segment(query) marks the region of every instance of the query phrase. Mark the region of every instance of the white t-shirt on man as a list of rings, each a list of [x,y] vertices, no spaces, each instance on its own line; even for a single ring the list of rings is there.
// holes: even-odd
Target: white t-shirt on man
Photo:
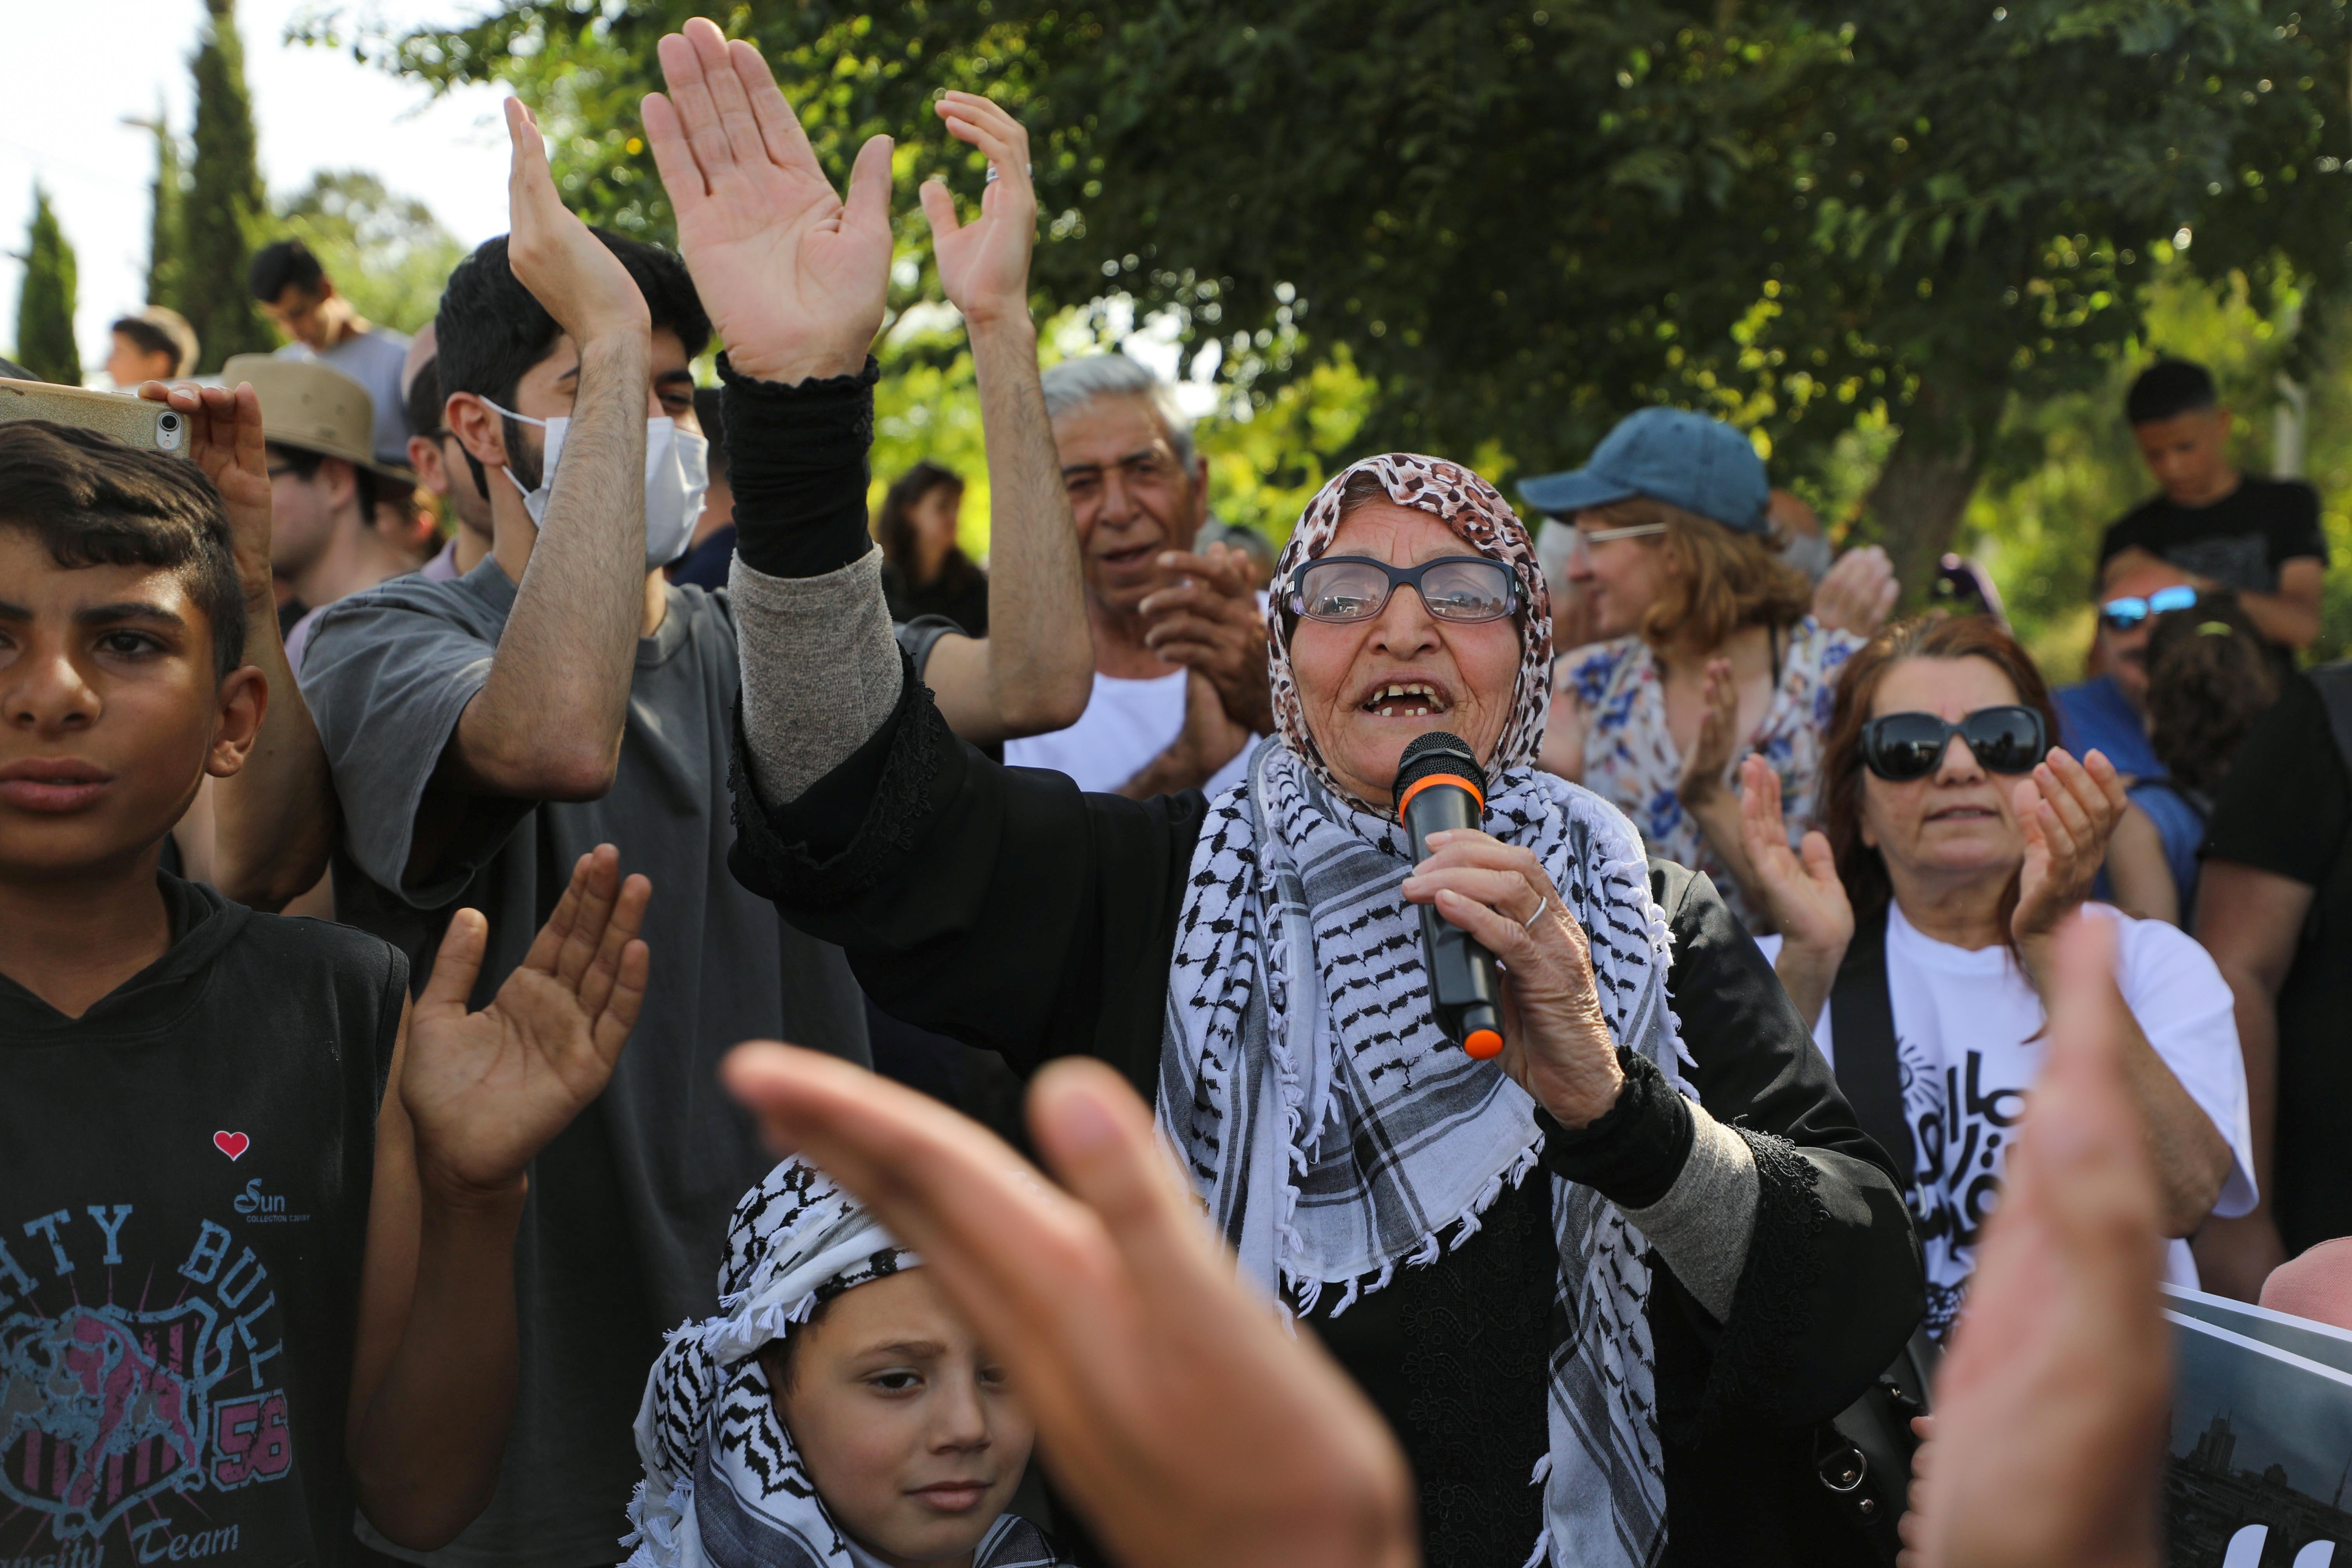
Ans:
[[[1929,938],[1907,921],[1898,907],[1890,907],[1887,937],[1888,981],[1905,1100],[1917,1156],[1910,1201],[1924,1245],[1928,1285],[1927,1326],[1940,1339],[1958,1311],[1981,1227],[1995,1205],[2009,1143],[2047,1048],[2042,1000],[2004,944],[1972,952]],[[2118,923],[2117,975],[2123,997],[2151,1047],[2221,1133],[2233,1156],[2214,1215],[2229,1218],[2255,1206],[2247,1094],[2231,992],[2206,950],[2173,925],[2131,918],[2105,904],[2085,909]],[[2185,1240],[2168,1246],[2168,1276],[2174,1284],[2196,1288],[2196,1268]],[[1825,1007],[1814,1031],[1817,1046],[1834,1066],[1831,1009]],[[1758,941],[1769,958],[1778,956],[1779,937]]]
[[[1006,765],[1053,769],[1068,774],[1084,791],[1114,792],[1158,757],[1182,732],[1185,717],[1187,671],[1180,669],[1167,676],[1139,679],[1113,677],[1097,670],[1089,703],[1077,722],[1063,730],[1006,742],[1003,755]],[[1252,746],[1246,745],[1202,786],[1211,798],[1243,778]]]

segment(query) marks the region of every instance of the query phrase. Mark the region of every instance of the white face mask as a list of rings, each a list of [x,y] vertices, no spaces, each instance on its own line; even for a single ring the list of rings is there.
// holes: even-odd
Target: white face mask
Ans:
[[[664,416],[648,418],[645,485],[646,554],[648,571],[666,566],[685,553],[702,510],[709,483],[708,442],[701,435],[677,429],[672,418]],[[561,416],[541,420],[517,414],[484,398],[484,404],[508,417],[541,427],[546,432],[539,488],[525,489],[508,466],[500,469],[517,489],[534,523],[542,525],[569,418]]]

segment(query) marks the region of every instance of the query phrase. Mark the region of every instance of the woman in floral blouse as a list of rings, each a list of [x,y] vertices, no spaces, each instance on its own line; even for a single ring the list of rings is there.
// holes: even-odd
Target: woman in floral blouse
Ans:
[[[1762,900],[1752,896],[1731,773],[1740,756],[1760,754],[1778,773],[1792,845],[1813,816],[1822,749],[1840,669],[1864,639],[1824,626],[1812,614],[1813,585],[1776,552],[1764,468],[1746,437],[1721,422],[1687,411],[1651,407],[1622,420],[1579,471],[1528,481],[1521,493],[1540,510],[1573,519],[1576,536],[1567,573],[1589,604],[1597,641],[1561,657],[1541,763],[1619,805],[1641,832],[1650,853],[1706,872],[1750,931],[1770,930]]]

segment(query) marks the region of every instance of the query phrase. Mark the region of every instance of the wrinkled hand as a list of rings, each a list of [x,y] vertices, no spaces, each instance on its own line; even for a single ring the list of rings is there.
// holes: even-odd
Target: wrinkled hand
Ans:
[[[1816,586],[1812,614],[1823,626],[1868,638],[1885,624],[1901,592],[1889,558],[1883,549],[1874,545],[1848,551],[1837,559]]]
[[[1223,768],[1249,743],[1250,731],[1230,719],[1216,686],[1196,670],[1187,674],[1185,722],[1177,744],[1188,750],[1192,767],[1197,770],[1203,783]]]
[[[1694,745],[1685,758],[1677,794],[1685,810],[1711,805],[1724,790],[1737,742],[1738,688],[1728,658],[1709,659],[1703,677],[1702,700],[1706,710]]]
[[[2044,950],[2058,923],[2087,898],[2106,855],[2107,842],[2128,803],[2120,777],[2103,753],[2094,749],[2081,763],[2062,749],[2053,748],[2044,762],[2013,788],[2013,807],[2027,844],[2011,932],[2031,962],[2036,947]]]
[[[1586,1127],[1613,1105],[1624,1080],[1597,990],[1587,938],[1534,855],[1477,830],[1448,830],[1429,836],[1430,854],[1403,882],[1402,891],[1411,903],[1433,903],[1443,919],[1469,933],[1503,964],[1503,1050],[1496,1061],[1507,1074],[1570,1130]]]
[[[182,415],[187,426],[188,454],[221,493],[230,523],[232,549],[242,586],[249,603],[269,603],[275,615],[270,553],[273,514],[263,422],[257,395],[247,383],[234,388],[149,381],[138,387],[140,398],[165,404]]]
[[[1401,1452],[1373,1408],[1309,1335],[1292,1335],[1237,1282],[1235,1258],[1217,1244],[1156,1137],[1150,1110],[1108,1067],[1068,1058],[1041,1070],[1027,1095],[1033,1141],[1064,1187],[1056,1187],[987,1131],[933,1100],[832,1058],[761,1042],[739,1047],[723,1068],[728,1087],[760,1116],[772,1142],[807,1156],[859,1197],[925,1264],[1003,1363],[1037,1427],[1039,1457],[1118,1561],[1140,1568],[1408,1568],[1419,1560],[1413,1494]]]
[[[616,850],[605,844],[579,859],[566,891],[524,959],[480,1013],[466,1009],[486,948],[487,923],[478,910],[460,910],[443,940],[430,980],[414,1006],[401,1093],[415,1128],[420,1176],[438,1193],[458,1199],[509,1193],[531,1158],[603,1090],[639,1012],[647,979],[648,949],[637,939],[651,888],[641,874],[621,883]]]
[[[1029,321],[1028,273],[1037,215],[1027,132],[1012,115],[985,97],[950,90],[934,106],[951,135],[982,150],[998,176],[984,186],[979,218],[960,226],[953,198],[943,180],[926,181],[919,191],[922,207],[933,237],[935,260],[943,291],[972,327],[1004,320]]]
[[[1798,852],[1789,847],[1779,775],[1760,755],[1749,755],[1740,765],[1740,832],[1758,891],[1762,894],[1783,941],[1819,952],[1843,954],[1853,933],[1853,915],[1826,837],[1817,830],[1805,832]]]
[[[650,334],[650,315],[645,298],[623,264],[563,203],[556,189],[535,117],[519,99],[509,98],[504,107],[512,149],[509,180],[510,229],[508,261],[514,275],[583,352],[595,342],[644,342]]]
[[[732,367],[742,374],[784,384],[858,372],[883,320],[892,248],[889,217],[891,141],[882,135],[870,138],[856,155],[845,202],[839,198],[819,164],[804,131],[756,47],[742,40],[728,41],[714,23],[698,16],[659,41],[658,54],[669,94],[651,93],[642,101],[642,121],[676,215],[681,252]]]
[[[1912,1511],[1902,1523],[1906,1568],[2041,1568],[2046,1564],[2154,1568],[2158,1485],[2167,1430],[2170,1345],[2158,1305],[2160,1202],[2146,1134],[2125,1077],[2124,1049],[2132,1027],[2113,976],[2116,938],[2112,921],[2076,917],[2058,935],[2050,1006],[2048,1056],[2008,1162],[2000,1205],[1985,1229],[1965,1308],[1934,1384],[1937,1411],[1915,1469]]]
[[[1274,732],[1265,623],[1251,584],[1245,557],[1214,542],[1205,553],[1167,552],[1156,563],[1171,584],[1153,591],[1139,605],[1147,646],[1163,660],[1188,668],[1213,683],[1228,718],[1252,734]]]

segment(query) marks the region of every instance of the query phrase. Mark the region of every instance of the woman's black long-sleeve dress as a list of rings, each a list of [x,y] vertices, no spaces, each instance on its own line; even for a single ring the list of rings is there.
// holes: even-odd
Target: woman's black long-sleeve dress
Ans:
[[[1148,1100],[1156,1090],[1173,938],[1205,804],[1198,791],[1141,803],[1079,792],[1064,775],[996,766],[955,740],[911,674],[893,716],[866,744],[785,809],[763,808],[737,761],[735,874],[811,934],[842,945],[869,994],[898,1017],[999,1052],[1022,1073],[1057,1055],[1088,1054],[1117,1067]],[[1811,1471],[1811,1428],[1855,1398],[1898,1352],[1923,1311],[1922,1274],[1912,1227],[1888,1160],[1860,1130],[1776,977],[1704,877],[1654,861],[1651,882],[1675,939],[1669,990],[1701,1101],[1717,1120],[1756,1133],[1759,1190],[1752,1243],[1727,1323],[1717,1324],[1654,1256],[1657,1406],[1666,1464],[1667,1563],[1822,1563],[1865,1560]],[[1547,1447],[1545,1403],[1555,1268],[1544,1182],[1506,1197],[1470,1241],[1315,1326],[1392,1423],[1418,1476],[1432,1568],[1517,1568],[1543,1525],[1531,1471]],[[1608,1194],[1612,1152],[1554,1130],[1544,1154],[1548,1169]]]

